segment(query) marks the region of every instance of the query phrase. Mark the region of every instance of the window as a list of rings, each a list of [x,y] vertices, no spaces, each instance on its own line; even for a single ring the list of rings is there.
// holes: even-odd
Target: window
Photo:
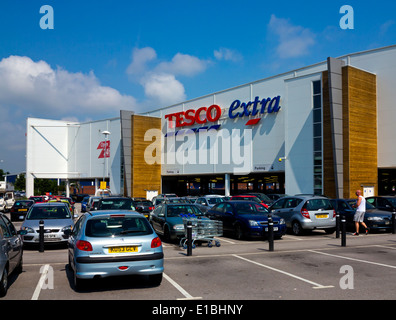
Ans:
[[[313,96],[312,100],[313,110],[313,158],[314,170],[313,174],[314,184],[314,194],[318,195],[322,194],[322,183],[323,179],[322,174],[323,170],[322,165],[323,164],[322,157],[322,99],[321,81],[312,81],[312,88]]]

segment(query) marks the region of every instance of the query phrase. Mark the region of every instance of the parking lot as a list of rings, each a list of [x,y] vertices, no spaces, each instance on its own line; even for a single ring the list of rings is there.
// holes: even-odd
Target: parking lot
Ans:
[[[63,247],[45,247],[45,252],[38,252],[38,248],[27,248],[24,252],[23,273],[10,276],[10,286],[6,297],[0,300],[150,300],[157,304],[159,300],[173,301],[182,300],[204,301],[214,300],[228,301],[271,300],[384,300],[396,298],[396,285],[394,281],[396,274],[396,235],[385,233],[363,235],[355,237],[348,233],[346,247],[341,247],[341,238],[337,239],[334,234],[329,235],[322,231],[314,231],[309,234],[297,237],[287,233],[281,240],[275,240],[274,251],[270,252],[268,242],[264,240],[239,240],[229,237],[219,237],[221,247],[199,246],[193,250],[192,256],[187,256],[187,251],[175,243],[163,243],[165,258],[165,273],[161,285],[157,287],[149,287],[144,278],[133,277],[127,278],[111,278],[92,281],[81,293],[74,290],[71,271],[67,267],[67,249]],[[16,227],[19,228],[20,222],[15,222]]]

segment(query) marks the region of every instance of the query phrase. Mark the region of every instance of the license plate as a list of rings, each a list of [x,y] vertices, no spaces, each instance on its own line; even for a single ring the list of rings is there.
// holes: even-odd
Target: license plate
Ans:
[[[44,234],[44,238],[56,238],[56,235],[54,234]]]
[[[320,215],[315,215],[317,216],[315,217],[319,219],[328,218],[328,215],[327,214],[324,214]]]
[[[107,252],[112,253],[124,253],[133,252],[137,252],[138,250],[137,246],[123,246],[121,247],[112,247],[108,248],[109,251]]]
[[[26,209],[18,209],[18,212],[26,212],[28,210]]]

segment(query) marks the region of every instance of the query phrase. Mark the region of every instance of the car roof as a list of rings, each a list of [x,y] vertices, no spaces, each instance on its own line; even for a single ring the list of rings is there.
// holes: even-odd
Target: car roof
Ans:
[[[57,202],[51,202],[37,203],[33,204],[32,208],[33,207],[49,207],[64,206],[68,203],[66,202],[61,202],[55,201]]]
[[[144,217],[142,214],[134,211],[126,210],[97,210],[99,211],[95,211],[87,212],[86,215],[88,216],[97,217],[95,216],[112,215],[124,215],[133,216]]]

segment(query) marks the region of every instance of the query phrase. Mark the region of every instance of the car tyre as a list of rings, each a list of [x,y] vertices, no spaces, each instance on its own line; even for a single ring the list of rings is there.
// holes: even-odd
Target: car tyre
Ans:
[[[6,268],[4,268],[4,270],[0,280],[0,297],[4,297],[6,295],[8,288],[8,272]]]
[[[158,274],[150,275],[148,277],[150,285],[154,286],[158,286],[160,285],[162,281],[163,275],[162,273]]]
[[[236,224],[234,228],[235,239],[236,238],[238,240],[242,240],[243,238],[243,234],[242,229],[240,224]]]
[[[303,230],[300,223],[297,221],[293,221],[292,226],[292,233],[297,236],[303,234]]]

